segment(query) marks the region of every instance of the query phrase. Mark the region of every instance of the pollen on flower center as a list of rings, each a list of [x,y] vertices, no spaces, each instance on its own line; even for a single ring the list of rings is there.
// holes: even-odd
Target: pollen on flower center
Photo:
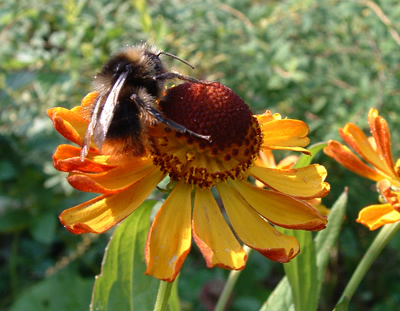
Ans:
[[[207,84],[183,83],[168,90],[166,95],[160,103],[160,108],[166,117],[196,133],[211,136],[210,141],[188,134],[184,134],[174,131],[166,125],[160,123],[150,130],[153,138],[153,162],[160,167],[162,171],[169,174],[172,179],[179,180],[183,178],[186,182],[209,188],[218,181],[224,181],[229,177],[234,179],[247,177],[246,171],[251,167],[262,142],[261,131],[257,121],[244,101],[229,88],[218,83]]]

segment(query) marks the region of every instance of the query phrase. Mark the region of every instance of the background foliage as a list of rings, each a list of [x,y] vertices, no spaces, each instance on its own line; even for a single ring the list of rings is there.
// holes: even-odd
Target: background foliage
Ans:
[[[65,182],[65,175],[53,169],[51,156],[57,145],[64,141],[55,131],[45,112],[49,108],[57,106],[72,107],[90,90],[92,78],[110,54],[125,45],[146,41],[187,60],[197,68],[193,71],[174,60],[170,62],[175,69],[198,78],[219,81],[233,89],[247,102],[255,114],[268,109],[288,117],[302,119],[310,126],[311,143],[339,138],[337,129],[349,121],[367,129],[366,115],[370,107],[378,108],[391,127],[395,159],[399,156],[400,144],[399,115],[400,39],[400,4],[395,0],[368,1],[310,0],[257,1],[233,0],[221,2],[211,0],[121,1],[64,0],[60,1],[20,0],[16,1],[0,1],[0,299],[0,310],[87,310],[95,275],[99,273],[101,259],[110,234],[75,236],[66,231],[59,223],[57,217],[62,210],[86,200],[88,195],[76,192]],[[368,191],[375,185],[348,172],[321,153],[317,160],[328,168],[332,192],[323,202],[330,207],[345,186],[349,186],[349,209],[336,251],[332,255],[320,306],[320,310],[331,310],[359,260],[375,235],[355,222],[359,208],[377,202],[376,194]],[[350,310],[391,310],[398,307],[400,300],[399,266],[400,242],[398,236],[384,251],[367,276],[350,304]],[[227,272],[220,269],[207,270],[198,249],[193,249],[185,263],[179,282],[179,292],[183,310],[207,310],[217,296]],[[253,252],[235,290],[231,310],[258,310],[283,275],[282,266],[271,262]]]

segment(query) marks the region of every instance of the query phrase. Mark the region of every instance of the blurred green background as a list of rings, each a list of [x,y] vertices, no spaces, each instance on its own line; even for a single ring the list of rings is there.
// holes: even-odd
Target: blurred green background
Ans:
[[[48,108],[60,106],[69,108],[79,104],[82,97],[91,90],[91,79],[111,53],[124,46],[146,41],[186,60],[195,66],[195,71],[174,60],[167,60],[174,69],[200,79],[217,80],[231,88],[247,102],[255,114],[269,109],[286,116],[303,120],[309,124],[311,143],[340,138],[336,130],[347,122],[354,122],[367,131],[367,113],[370,107],[376,107],[387,120],[392,130],[392,146],[395,159],[399,156],[400,144],[399,84],[400,72],[400,3],[396,0],[367,1],[309,0],[258,1],[234,0],[223,2],[211,0],[120,1],[90,1],[0,0],[0,310],[88,310],[94,278],[99,272],[103,253],[110,234],[77,236],[66,231],[58,221],[58,215],[62,210],[87,200],[89,196],[72,189],[65,180],[66,176],[53,168],[51,157],[57,146],[65,141],[54,129],[46,114]],[[331,310],[362,256],[376,234],[355,223],[359,208],[378,202],[373,183],[345,170],[322,153],[316,160],[327,167],[332,191],[323,201],[329,208],[345,187],[349,186],[349,203],[347,215],[336,250],[332,255],[319,310]],[[373,265],[350,304],[350,310],[396,310],[400,304],[400,238],[396,236]],[[253,252],[236,286],[230,310],[258,310],[283,275],[283,267]],[[228,272],[220,269],[207,269],[198,249],[194,247],[183,267],[179,288],[183,310],[207,310],[208,303],[214,300]]]

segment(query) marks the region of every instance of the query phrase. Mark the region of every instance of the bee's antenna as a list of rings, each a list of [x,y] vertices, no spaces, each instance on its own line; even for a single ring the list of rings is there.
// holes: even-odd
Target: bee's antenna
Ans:
[[[162,54],[166,55],[170,57],[178,60],[187,65],[193,69],[195,68],[191,65],[191,64],[184,60],[178,57],[177,56],[167,52],[160,52],[157,56],[161,55]]]

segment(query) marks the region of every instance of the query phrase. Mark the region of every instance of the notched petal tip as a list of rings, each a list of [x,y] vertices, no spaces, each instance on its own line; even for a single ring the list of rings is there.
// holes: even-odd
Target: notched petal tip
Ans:
[[[300,251],[300,247],[294,249],[293,248],[288,251],[286,249],[282,248],[259,249],[255,249],[259,252],[264,256],[273,261],[275,261],[281,263],[286,263],[293,259],[296,255],[297,256]]]
[[[105,231],[98,232],[94,230],[89,226],[83,223],[74,223],[73,225],[69,225],[63,220],[62,213],[59,217],[59,219],[61,223],[64,227],[65,229],[74,234],[94,233],[99,234],[99,233],[103,233]]]

